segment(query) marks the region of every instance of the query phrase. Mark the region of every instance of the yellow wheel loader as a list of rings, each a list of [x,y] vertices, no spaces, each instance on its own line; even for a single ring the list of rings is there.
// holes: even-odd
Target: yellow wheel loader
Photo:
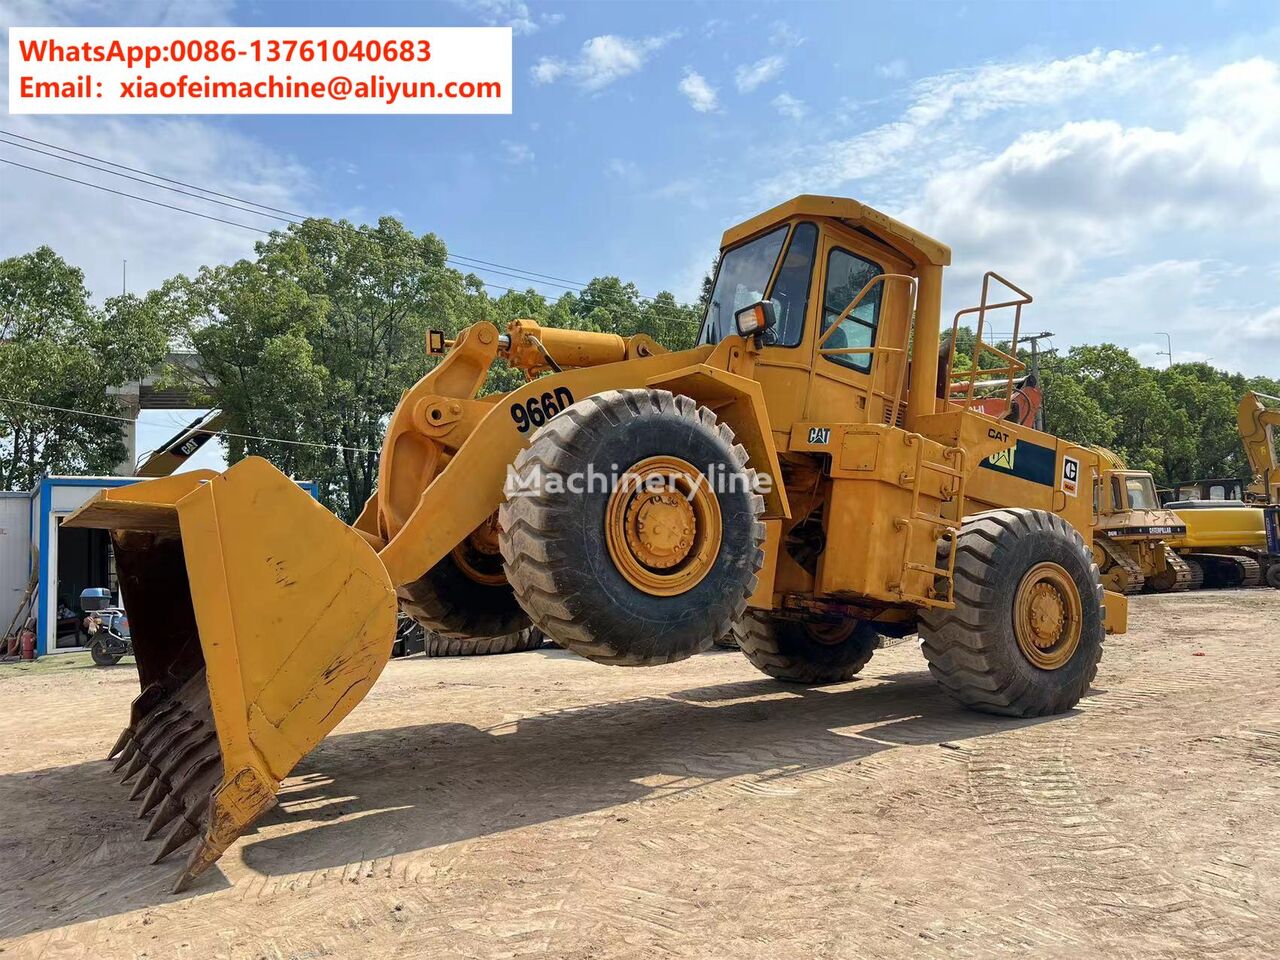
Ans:
[[[1186,534],[1187,526],[1178,515],[1160,504],[1152,475],[1146,471],[1129,470],[1118,456],[1106,448],[1094,447],[1100,461],[1101,470],[1094,493],[1098,515],[1094,525],[1093,555],[1106,589],[1128,594],[1138,593],[1145,588],[1158,592],[1182,591],[1202,587],[1203,571],[1198,565],[1193,569],[1166,541]]]
[[[1104,591],[1090,553],[1094,452],[978,410],[972,375],[939,363],[940,307],[948,247],[854,200],[802,195],[726,231],[709,309],[694,348],[672,353],[649,337],[550,329],[529,320],[473,324],[452,341],[433,332],[426,349],[442,359],[400,402],[388,425],[376,493],[349,529],[262,459],[247,458],[220,474],[188,474],[106,491],[66,522],[111,530],[143,688],[112,754],[160,842],[156,860],[197,839],[176,884],[183,888],[271,807],[283,777],[365,696],[390,656],[398,601],[427,628],[447,636],[500,637],[534,625],[569,650],[599,663],[642,667],[688,658],[734,629],[749,662],[773,677],[807,684],[846,680],[864,666],[879,635],[919,633],[930,669],[951,696],[975,709],[1018,717],[1068,711],[1091,686],[1105,632],[1125,629],[1125,598]],[[1029,296],[1000,300],[998,276],[986,276],[979,306],[954,318],[978,317],[973,370],[1015,383],[1017,318]],[[527,374],[529,382],[508,394],[477,396],[498,358]],[[1016,310],[1013,347],[1005,354],[982,342],[991,311]]]

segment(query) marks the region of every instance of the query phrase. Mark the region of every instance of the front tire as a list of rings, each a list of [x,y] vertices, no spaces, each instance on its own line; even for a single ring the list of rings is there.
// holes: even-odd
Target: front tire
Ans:
[[[880,645],[881,638],[870,623],[851,619],[835,626],[748,616],[734,626],[734,634],[743,653],[756,669],[778,680],[811,685],[835,683],[849,680],[864,668]]]
[[[755,492],[745,450],[712,412],[688,398],[660,390],[631,389],[605,392],[575,403],[541,427],[513,464],[524,494],[510,498],[499,510],[500,543],[507,578],[533,622],[566,649],[599,663],[637,667],[676,661],[705,650],[743,614],[763,560],[763,499]],[[594,475],[608,482],[589,482]]]
[[[991,511],[966,519],[955,543],[954,610],[933,609],[921,614],[919,633],[930,670],[950,696],[974,710],[1025,718],[1059,713],[1073,708],[1095,679],[1104,636],[1103,591],[1097,568],[1080,534],[1062,518],[1044,511],[1018,508]]]

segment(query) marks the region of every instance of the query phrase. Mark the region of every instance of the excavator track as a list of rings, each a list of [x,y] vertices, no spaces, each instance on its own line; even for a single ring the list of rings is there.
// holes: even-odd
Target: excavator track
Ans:
[[[1100,564],[1100,571],[1104,585],[1108,589],[1128,595],[1138,594],[1142,589],[1145,581],[1140,565],[1128,555],[1123,546],[1105,535],[1097,535],[1095,539],[1095,546],[1099,547],[1105,558],[1105,564]]]
[[[1193,561],[1197,562],[1204,572],[1204,584],[1211,587],[1244,588],[1260,587],[1263,582],[1263,570],[1258,560],[1247,556],[1228,554],[1196,553],[1187,558],[1188,562]]]

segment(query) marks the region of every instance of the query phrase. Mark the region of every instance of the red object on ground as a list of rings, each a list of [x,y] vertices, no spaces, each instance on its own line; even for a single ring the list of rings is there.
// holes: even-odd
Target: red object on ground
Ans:
[[[1204,651],[1194,651],[1192,656],[1202,657],[1206,655]]]
[[[35,660],[35,637],[34,632],[29,629],[24,628],[19,634],[21,646],[21,655],[23,660]]]

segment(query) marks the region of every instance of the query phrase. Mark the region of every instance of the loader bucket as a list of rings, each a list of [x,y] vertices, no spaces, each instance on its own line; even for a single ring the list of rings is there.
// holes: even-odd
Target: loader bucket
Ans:
[[[109,529],[112,534],[119,580],[130,622],[141,692],[132,704],[130,720],[110,754],[147,822],[143,839],[162,837],[153,863],[199,837],[174,887],[176,893],[216,861],[231,843],[273,806],[282,779],[366,694],[389,659],[395,632],[396,599],[388,576],[370,544],[263,459],[248,458],[223,473],[184,474],[105,491],[68,518],[66,525]]]

